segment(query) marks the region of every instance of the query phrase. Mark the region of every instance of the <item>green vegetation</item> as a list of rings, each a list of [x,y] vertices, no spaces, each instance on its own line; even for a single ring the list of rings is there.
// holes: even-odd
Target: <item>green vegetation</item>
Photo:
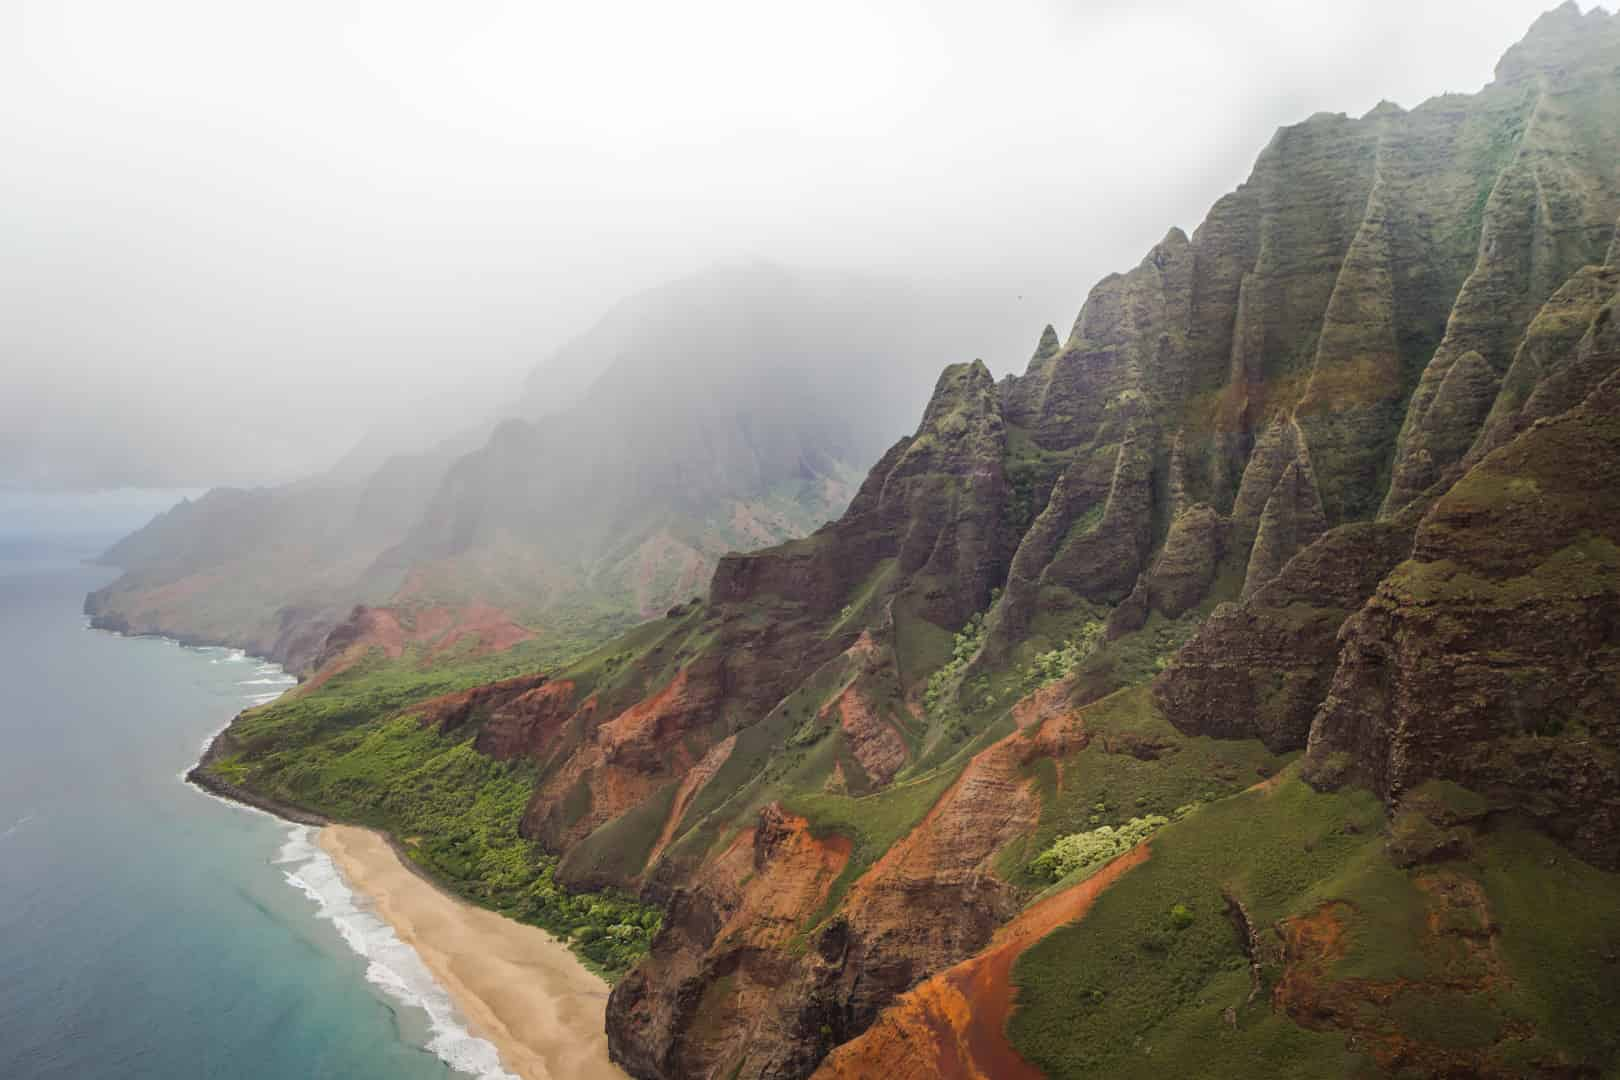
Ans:
[[[1054,484],[1074,455],[1073,451],[1053,451],[1040,447],[1027,429],[1009,424],[1006,429],[1006,453],[1004,463],[1007,491],[1003,515],[1017,535],[1022,535],[1034,521],[1045,505]]]
[[[243,715],[230,731],[238,751],[210,766],[217,775],[256,793],[390,833],[412,860],[457,894],[523,921],[539,925],[567,940],[587,964],[610,978],[623,973],[643,955],[658,926],[659,913],[620,893],[571,894],[556,883],[557,860],[520,835],[518,827],[536,781],[532,764],[496,761],[473,748],[477,719],[446,735],[422,725],[409,709],[413,703],[510,673],[524,663],[522,655],[507,654],[478,661],[422,667],[413,656],[390,662],[378,656],[336,676],[312,692],[299,692]]]
[[[1089,738],[1085,746],[1060,761],[1038,757],[1026,769],[1041,796],[1041,819],[1033,832],[1009,844],[996,858],[996,871],[1011,882],[1036,890],[1046,888],[1051,878],[1031,867],[1034,860],[1065,836],[1093,831],[1105,825],[1118,829],[1134,818],[1162,817],[1175,821],[1187,815],[1189,805],[1208,802],[1248,787],[1281,768],[1286,759],[1271,753],[1258,741],[1183,736],[1162,716],[1145,685],[1117,692],[1086,707],[1082,719]]]
[[[1387,857],[1381,804],[1364,789],[1323,795],[1289,776],[1273,791],[1256,790],[1210,803],[1153,836],[1149,860],[1120,877],[1082,920],[1032,946],[1014,970],[1020,1002],[1008,1032],[1018,1050],[1053,1077],[1198,1075],[1206,1077],[1379,1075],[1371,1059],[1345,1051],[1347,1027],[1364,1051],[1386,1038],[1420,1043],[1433,1053],[1488,1054],[1505,1075],[1572,1052],[1593,1063],[1620,1061],[1620,1032],[1604,1019],[1620,1006],[1620,973],[1603,955],[1620,898],[1620,875],[1595,870],[1530,828],[1505,820],[1472,837],[1472,858],[1401,870]],[[1331,1003],[1335,1018],[1319,1032],[1299,1026],[1271,998],[1286,970],[1302,1016]],[[1478,797],[1448,784],[1425,794],[1473,812]],[[1309,920],[1315,945],[1286,945],[1281,934],[1289,920]],[[1252,954],[1246,950],[1244,924],[1254,932]],[[1258,995],[1251,980],[1250,962],[1257,962]]]
[[[1242,1012],[1235,1037],[1224,1030],[1219,1016],[1227,1006],[1242,1006],[1250,990],[1247,958],[1231,920],[1222,916],[1231,894],[1245,903],[1256,926],[1270,926],[1355,856],[1378,850],[1381,806],[1368,792],[1321,796],[1298,781],[1289,781],[1274,793],[1252,792],[1212,803],[1178,823],[1164,827],[1152,841],[1151,857],[1104,892],[1085,919],[1051,935],[1025,953],[1015,968],[1019,1005],[1009,1023],[1009,1036],[1020,1053],[1055,1078],[1086,1075],[1201,1076],[1246,1075],[1260,1061],[1267,1075],[1337,1075],[1344,1035],[1318,1036],[1295,1028],[1264,1004]]]
[[[1031,864],[1031,872],[1055,881],[1078,872],[1091,869],[1130,849],[1170,820],[1157,814],[1141,818],[1132,818],[1117,828],[1105,826],[1086,832],[1069,834],[1058,839]]]
[[[960,769],[940,769],[915,780],[895,783],[876,793],[857,798],[825,793],[790,794],[783,799],[784,808],[809,820],[813,836],[842,835],[852,842],[851,854],[844,870],[830,887],[827,899],[821,910],[806,922],[812,927],[834,912],[851,884],[885,852],[916,825],[950,785]]]
[[[1500,993],[1501,1006],[1531,1024],[1540,1036],[1528,1050],[1555,1053],[1560,1047],[1594,1061],[1608,1061],[1610,1071],[1620,1066],[1620,1030],[1612,1021],[1620,1004],[1620,964],[1614,963],[1617,947],[1613,913],[1620,910],[1620,874],[1601,871],[1577,859],[1556,842],[1524,823],[1509,821],[1491,830],[1475,846],[1474,866],[1493,915],[1502,930],[1496,941],[1513,980]]]
[[[1103,620],[1087,619],[1080,626],[1075,635],[1056,648],[1037,654],[1031,662],[1028,670],[1032,678],[1042,684],[1061,678],[1073,671],[1103,643],[1105,627]]]
[[[958,689],[962,674],[983,643],[985,630],[983,612],[972,616],[966,625],[954,635],[950,660],[929,677],[924,696],[925,710],[931,718],[949,719],[955,711],[953,696]]]

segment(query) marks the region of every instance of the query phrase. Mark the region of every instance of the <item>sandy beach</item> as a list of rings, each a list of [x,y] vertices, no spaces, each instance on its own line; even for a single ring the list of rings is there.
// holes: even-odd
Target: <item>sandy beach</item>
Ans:
[[[353,826],[331,825],[321,831],[320,842],[353,890],[374,902],[376,914],[390,923],[399,937],[413,947],[470,1023],[471,1031],[495,1044],[505,1069],[528,1080],[625,1080],[625,1074],[609,1061],[603,1022],[609,986],[582,966],[566,947],[541,930],[451,897],[406,867],[382,835]]]

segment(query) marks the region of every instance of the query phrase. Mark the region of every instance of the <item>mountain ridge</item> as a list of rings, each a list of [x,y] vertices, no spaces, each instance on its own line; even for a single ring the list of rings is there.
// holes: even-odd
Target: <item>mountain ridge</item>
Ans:
[[[515,417],[475,426],[422,452],[377,456],[365,440],[328,474],[273,489],[220,490],[172,510],[101,557],[127,573],[88,599],[86,610],[98,626],[247,648],[307,674],[324,638],[358,606],[428,609],[476,633],[479,605],[499,606],[507,619],[557,642],[557,653],[598,640],[700,591],[720,553],[776,542],[808,530],[842,509],[883,433],[922,400],[909,378],[920,364],[932,370],[951,333],[930,293],[830,272],[794,270],[758,262],[723,265],[624,300],[586,333],[533,370]],[[394,432],[380,442],[397,448],[403,438]]]
[[[364,741],[398,729],[528,776],[527,802],[507,824],[565,889],[629,890],[664,916],[608,1002],[609,1050],[637,1078],[871,1075],[890,1070],[895,1046],[966,1076],[995,1074],[953,984],[1018,1003],[1003,1029],[1011,1054],[1047,1075],[1602,1075],[1620,1062],[1612,910],[1620,900],[1615,776],[1620,516],[1607,493],[1615,469],[1620,158],[1620,17],[1566,6],[1539,19],[1484,90],[1354,119],[1326,114],[1283,129],[1191,236],[1175,228],[1134,267],[1094,286],[1065,340],[1043,329],[1024,374],[996,381],[980,362],[946,367],[915,431],[886,450],[838,519],[786,544],[720,557],[706,595],[527,683],[488,683],[473,709],[399,706],[311,728],[318,692],[243,717],[230,766],[250,788],[306,799],[357,799],[386,826],[399,777],[367,756]],[[1042,929],[1014,958],[978,963],[1022,912],[1106,874],[1079,921]],[[433,865],[475,889],[495,879],[457,857]]]

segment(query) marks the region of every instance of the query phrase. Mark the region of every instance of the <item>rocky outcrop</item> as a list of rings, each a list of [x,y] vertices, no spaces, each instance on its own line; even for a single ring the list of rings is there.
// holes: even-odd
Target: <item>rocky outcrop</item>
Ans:
[[[1295,552],[1313,540],[1327,526],[1302,429],[1294,421],[1279,419],[1261,437],[1248,461],[1232,508],[1232,553],[1250,567],[1245,582],[1256,588],[1270,578]],[[1269,518],[1267,544],[1254,562],[1254,548]]]
[[[1612,255],[1604,267],[1587,267],[1577,273],[1546,303],[1528,329],[1480,435],[1463,461],[1459,473],[1477,464],[1486,454],[1511,440],[1537,420],[1554,416],[1579,404],[1607,374],[1620,366],[1620,329],[1614,317],[1620,302],[1620,266]]]
[[[1153,694],[1167,717],[1186,733],[1231,738],[1260,738],[1272,750],[1282,752],[1304,748],[1315,712],[1327,693],[1340,652],[1337,637],[1342,623],[1370,597],[1382,578],[1411,551],[1411,531],[1388,523],[1357,523],[1332,529],[1290,560],[1278,575],[1237,603],[1222,604],[1154,681]]]
[[[806,957],[793,956],[786,948],[803,919],[819,907],[850,855],[849,842],[840,838],[816,839],[805,822],[773,805],[762,809],[754,826],[740,835],[710,861],[702,880],[674,894],[650,957],[613,989],[609,1004],[609,1044],[612,1057],[635,1076],[792,1075],[807,1073],[826,1047],[817,1018],[792,994],[781,990],[841,959],[834,934],[825,934]]]
[[[1289,464],[1268,498],[1261,516],[1250,553],[1242,594],[1246,598],[1275,577],[1293,556],[1316,540],[1327,527],[1308,465],[1296,460]]]
[[[926,616],[941,626],[957,626],[983,606],[1005,573],[1011,539],[999,514],[1005,498],[1005,435],[996,385],[982,362],[949,366],[941,376],[917,434],[895,445],[873,469],[844,516],[806,539],[757,553],[727,555],[717,568],[710,590],[712,604],[740,604],[762,594],[803,605],[811,615],[833,612],[883,559],[896,558],[900,574],[937,583],[918,592]]]
[[[1173,619],[1196,606],[1206,594],[1214,580],[1224,552],[1225,523],[1214,509],[1206,504],[1199,504],[1178,515],[1172,524],[1163,548],[1144,580],[1148,605]]]
[[[1526,813],[1592,863],[1620,867],[1620,593],[1620,374],[1612,374],[1581,406],[1552,420],[1544,420],[1486,458],[1436,502],[1418,530],[1412,559],[1390,574],[1367,605],[1345,625],[1341,662],[1309,737],[1308,774],[1318,785],[1363,781],[1393,804],[1428,778],[1449,779],[1486,795],[1494,807]]]
[[[576,687],[574,682],[545,680],[526,686],[519,680],[512,680],[513,685],[521,691],[508,700],[493,703],[476,735],[475,748],[498,759],[525,757],[544,761],[562,734],[563,726],[582,708],[575,703]]]
[[[820,1080],[853,1080],[880,1075],[899,1080],[927,1080],[943,1076],[972,1080],[1038,1080],[1043,1074],[1018,1055],[1006,1038],[1005,1025],[1013,1007],[1012,968],[1024,950],[1058,927],[1081,920],[1097,898],[1121,875],[1148,859],[1148,846],[1142,845],[1115,859],[1083,882],[1032,905],[1002,927],[985,950],[923,982],[900,999],[865,1033],[833,1052],[814,1075]]]
[[[1151,451],[1144,436],[1133,432],[1118,447],[1107,495],[1094,522],[1083,518],[1072,522],[1042,574],[1042,583],[1067,588],[1078,595],[1104,602],[1116,602],[1128,593],[1142,570],[1152,542],[1153,489]]]
[[[1384,106],[1359,119],[1321,115],[1277,133],[1246,184],[1219,202],[1192,237],[1172,229],[1137,266],[1094,287],[1067,337],[1045,330],[1024,373],[994,386],[979,364],[948,368],[917,434],[895,445],[868,477],[844,518],[800,542],[722,560],[708,600],[720,642],[772,667],[768,680],[729,660],[710,714],[646,758],[680,763],[737,736],[722,765],[680,804],[719,806],[712,821],[665,824],[648,892],[671,898],[678,924],[609,1010],[619,1054],[636,1075],[802,1076],[827,1048],[861,1033],[896,998],[984,947],[1025,896],[995,872],[994,854],[1033,828],[1041,806],[1034,762],[1087,744],[1070,708],[1014,707],[1001,716],[1042,718],[944,766],[921,684],[943,659],[917,660],[1003,590],[987,617],[985,643],[961,674],[947,711],[986,701],[1034,634],[1054,648],[1079,620],[1107,619],[1100,664],[1130,680],[1180,642],[1193,614],[1227,598],[1155,682],[1154,699],[1183,733],[1259,739],[1276,752],[1314,745],[1313,724],[1331,712],[1349,620],[1410,555],[1421,510],[1456,478],[1484,430],[1518,431],[1546,413],[1520,415],[1538,386],[1551,409],[1557,371],[1601,373],[1608,346],[1598,333],[1575,363],[1566,331],[1531,319],[1569,276],[1608,252],[1619,202],[1615,147],[1592,142],[1590,119],[1609,111],[1610,21],[1557,70],[1538,63],[1473,97],[1452,95],[1408,112]],[[742,886],[719,891],[710,877],[749,823],[719,793],[778,791],[812,775],[816,798],[842,798],[865,782],[883,794],[906,790],[912,769],[952,778],[933,805],[799,925],[794,964],[773,944],[739,952],[720,928],[742,904]],[[868,684],[836,659],[867,625],[887,673]],[[777,763],[739,780],[751,730],[779,724]],[[1110,737],[1144,763],[1163,750],[1164,737],[1125,732]],[[1594,270],[1561,301],[1589,310],[1605,278]],[[1518,355],[1523,398],[1510,409],[1497,388]],[[1093,697],[1079,676],[1056,683],[1062,702]],[[1554,204],[1527,207],[1539,182]],[[573,784],[612,776],[592,765]]]

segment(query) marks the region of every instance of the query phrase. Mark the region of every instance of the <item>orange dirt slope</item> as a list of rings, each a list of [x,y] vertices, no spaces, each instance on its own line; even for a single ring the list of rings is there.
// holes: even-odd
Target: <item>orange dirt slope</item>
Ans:
[[[931,1080],[1039,1080],[1042,1074],[1017,1054],[1006,1038],[1005,1028],[1015,1002],[1011,975],[1015,962],[1025,950],[1055,930],[1084,917],[1100,894],[1122,875],[1150,857],[1146,842],[1110,862],[1084,881],[1031,906],[997,932],[990,945],[980,953],[924,981],[889,1007],[864,1034],[834,1051],[815,1074],[815,1080]]]

